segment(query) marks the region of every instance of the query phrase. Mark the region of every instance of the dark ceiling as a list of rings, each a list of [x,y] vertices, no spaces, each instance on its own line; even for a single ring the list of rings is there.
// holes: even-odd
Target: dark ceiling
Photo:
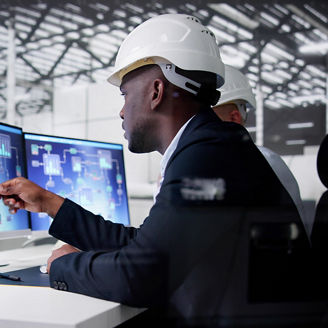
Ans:
[[[264,145],[283,154],[301,154],[305,146],[318,145],[326,132],[326,94],[328,34],[328,1],[322,1],[233,1],[226,2],[208,1],[160,1],[32,1],[0,1],[0,117],[6,117],[7,91],[8,44],[10,25],[15,33],[16,58],[15,67],[16,89],[16,111],[20,115],[52,110],[52,94],[55,87],[75,84],[99,82],[104,81],[114,63],[118,48],[122,41],[132,29],[143,21],[155,15],[166,13],[184,13],[196,16],[213,31],[219,44],[223,61],[236,67],[247,75],[253,88],[261,90],[264,101]],[[256,140],[256,126],[255,113],[250,113],[247,125],[252,135]]]

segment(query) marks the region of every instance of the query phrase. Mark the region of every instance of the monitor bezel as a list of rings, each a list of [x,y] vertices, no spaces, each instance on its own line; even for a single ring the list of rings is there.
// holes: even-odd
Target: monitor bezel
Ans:
[[[39,133],[23,131],[24,144],[25,160],[26,170],[26,174],[27,178],[29,178],[28,174],[27,163],[26,146],[25,141],[26,143],[25,135],[28,135],[44,137],[57,138],[65,140],[70,140],[79,141],[86,142],[84,141],[107,145],[121,146],[122,148],[122,162],[124,173],[124,186],[126,191],[127,203],[128,225],[127,223],[126,227],[130,227],[131,225],[131,219],[129,202],[129,198],[126,180],[125,158],[124,155],[124,147],[122,143],[120,143],[110,142],[91,139],[84,138],[86,139],[79,138],[69,137],[57,135],[54,135]],[[32,238],[35,237],[43,236],[47,236],[46,232],[49,230],[33,230],[32,227],[32,219],[30,215],[30,226]],[[120,224],[122,223],[117,223]]]
[[[28,229],[12,230],[4,231],[0,231],[0,238],[1,240],[6,239],[12,239],[25,237],[27,238],[31,236],[31,223],[30,212],[26,210],[28,220],[28,224],[29,228]],[[25,148],[26,150],[25,143],[24,132],[22,128],[18,126],[2,122],[0,122],[0,125],[15,129],[21,131],[22,147],[22,166],[24,167],[25,177],[27,177],[27,172],[26,157]]]

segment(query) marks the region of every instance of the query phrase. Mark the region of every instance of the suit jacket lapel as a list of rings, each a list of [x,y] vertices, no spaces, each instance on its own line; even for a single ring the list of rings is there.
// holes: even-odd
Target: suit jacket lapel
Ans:
[[[202,126],[214,121],[218,122],[222,122],[221,120],[214,112],[211,107],[205,107],[200,110],[200,111],[189,123],[182,134],[178,143],[177,147],[173,153],[167,165],[166,170],[170,165],[172,161],[175,157],[181,150],[183,148],[189,143],[189,137],[194,131],[198,129]]]

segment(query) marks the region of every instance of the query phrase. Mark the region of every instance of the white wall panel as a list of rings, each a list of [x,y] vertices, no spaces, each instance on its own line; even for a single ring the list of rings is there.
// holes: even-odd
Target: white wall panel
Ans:
[[[53,134],[57,136],[61,136],[75,138],[85,139],[86,135],[86,126],[85,122],[71,122],[69,123],[60,125],[60,124],[54,126],[54,132]]]
[[[24,132],[38,133],[47,134],[53,134],[53,114],[52,112],[48,112],[42,113],[42,112],[38,114],[34,114],[22,117],[21,123],[22,129],[23,127]]]
[[[86,94],[87,86],[74,86],[69,88],[55,89],[54,94],[54,125],[66,124],[70,122],[86,122],[87,92]]]
[[[119,113],[124,103],[124,99],[120,92],[119,88],[112,85],[106,82],[102,84],[91,84],[88,88],[88,95],[87,93],[88,101],[87,115],[89,122],[96,119],[111,118],[119,118]]]
[[[124,132],[122,128],[122,120],[118,117],[116,118],[104,118],[100,120],[94,120],[88,121],[88,138],[92,140],[96,140],[101,141],[118,143],[122,144],[127,143],[123,136]]]

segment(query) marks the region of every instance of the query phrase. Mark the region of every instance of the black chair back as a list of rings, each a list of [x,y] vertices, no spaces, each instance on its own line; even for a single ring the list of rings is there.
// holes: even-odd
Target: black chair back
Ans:
[[[318,252],[327,254],[328,248],[328,191],[325,191],[321,197],[316,207],[315,215],[311,235],[311,240],[313,248]],[[318,151],[317,160],[317,170],[319,178],[326,188],[328,188],[328,135],[326,135],[321,144]]]

